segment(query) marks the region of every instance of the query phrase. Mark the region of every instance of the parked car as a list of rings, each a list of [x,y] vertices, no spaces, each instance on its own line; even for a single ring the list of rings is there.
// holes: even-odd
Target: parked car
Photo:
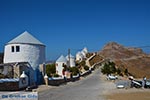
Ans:
[[[118,77],[113,75],[108,75],[107,78],[107,80],[114,80],[118,79]]]
[[[150,88],[150,79],[148,80],[146,80],[145,83],[144,88]]]
[[[140,88],[142,87],[142,81],[132,80],[131,83],[131,87]]]

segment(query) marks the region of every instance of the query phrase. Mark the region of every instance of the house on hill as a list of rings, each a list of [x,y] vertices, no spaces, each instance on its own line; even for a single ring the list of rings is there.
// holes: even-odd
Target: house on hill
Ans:
[[[88,52],[87,48],[85,47],[83,50],[76,53],[76,61],[82,62],[81,61],[86,58],[86,55]]]
[[[20,35],[9,42],[5,45],[4,56],[4,64],[11,63],[28,62],[31,66],[32,70],[33,68],[34,74],[34,79],[35,83],[40,83],[41,81],[42,76],[40,75],[39,68],[39,64],[43,64],[45,61],[45,48],[46,46],[34,37],[29,33],[26,31],[24,32]],[[30,76],[29,72],[28,75]]]
[[[86,55],[88,52],[87,48],[85,47],[81,52],[84,57],[85,59],[86,57]]]
[[[84,57],[82,53],[79,51],[78,53],[77,51],[76,57],[76,61],[82,62],[80,61],[82,61]]]

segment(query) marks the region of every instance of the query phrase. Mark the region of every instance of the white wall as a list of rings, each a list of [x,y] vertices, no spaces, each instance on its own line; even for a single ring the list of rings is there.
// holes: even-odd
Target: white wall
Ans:
[[[76,61],[82,61],[83,59],[83,55],[81,53],[77,53],[76,56]]]
[[[19,62],[29,62],[31,65],[33,69],[34,69],[38,68],[39,64],[43,64],[41,63],[45,62],[45,46],[40,45],[24,44],[9,44],[5,46],[4,59],[4,63]],[[17,47],[15,46],[20,46],[20,52],[12,52],[11,49],[12,46]]]
[[[64,63],[66,66],[66,62],[56,62],[56,71],[58,71],[58,75],[63,76],[63,73],[62,72],[64,67],[63,66]]]
[[[70,58],[70,64],[69,63],[69,59],[68,62],[68,67],[70,65],[70,67],[75,67],[75,59],[74,58]]]

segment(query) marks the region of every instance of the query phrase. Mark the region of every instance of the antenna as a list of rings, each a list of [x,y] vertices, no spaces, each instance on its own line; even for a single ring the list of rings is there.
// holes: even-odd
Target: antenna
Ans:
[[[68,57],[69,61],[68,64],[70,68],[70,49],[68,49]]]

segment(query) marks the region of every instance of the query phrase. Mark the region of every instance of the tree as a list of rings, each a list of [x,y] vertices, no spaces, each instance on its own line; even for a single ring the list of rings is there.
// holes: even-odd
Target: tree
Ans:
[[[111,74],[116,73],[117,69],[116,71],[115,63],[113,62],[107,62],[109,63],[105,63],[103,67],[102,69],[101,67],[101,72],[104,74]]]
[[[128,69],[125,69],[124,74],[128,76]]]
[[[47,64],[46,67],[46,72],[49,77],[51,77],[51,75],[56,73],[56,69],[55,64]]]

